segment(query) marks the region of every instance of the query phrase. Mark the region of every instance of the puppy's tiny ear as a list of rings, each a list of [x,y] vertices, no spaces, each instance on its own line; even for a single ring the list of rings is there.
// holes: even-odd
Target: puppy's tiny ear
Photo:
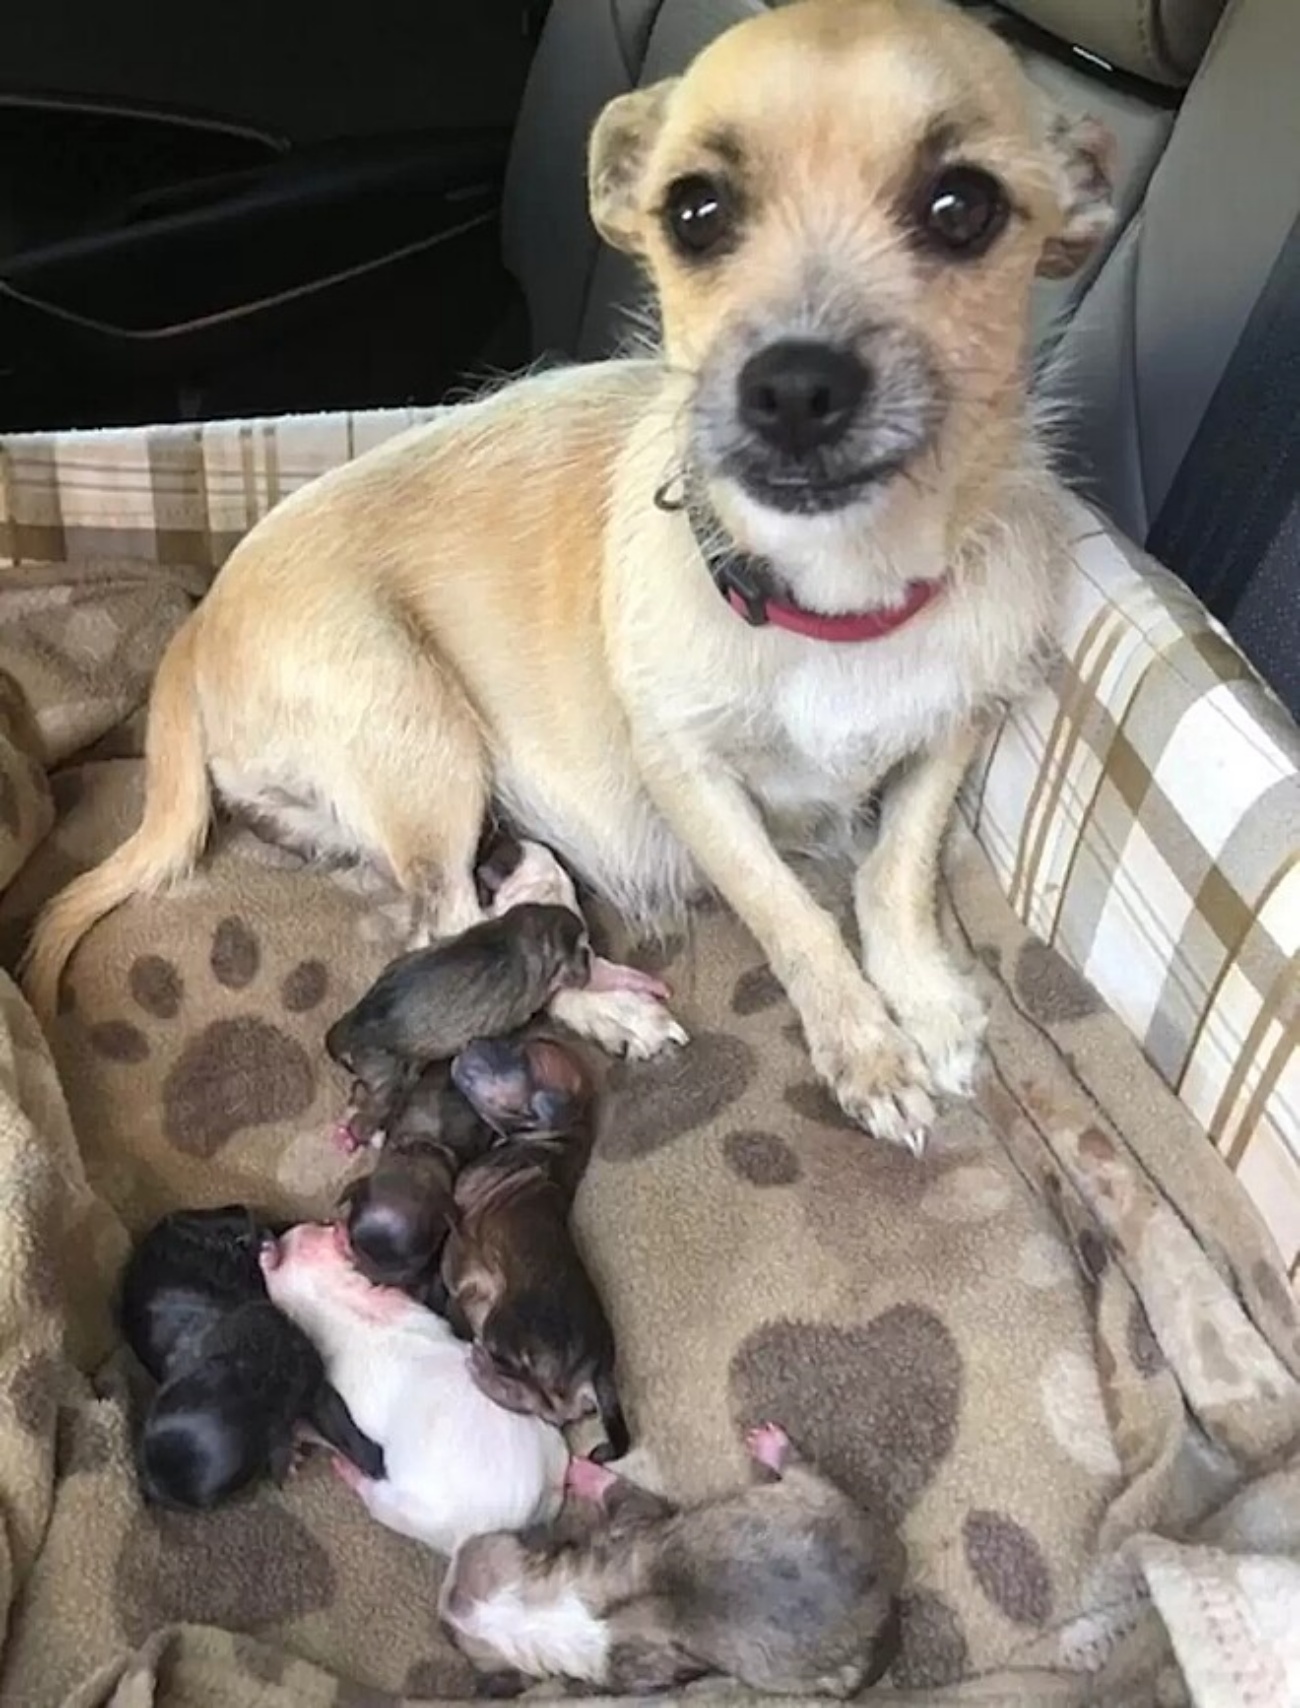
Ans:
[[[591,218],[602,237],[614,247],[633,254],[642,252],[640,193],[645,163],[678,80],[672,77],[615,98],[605,106],[593,129],[588,146],[588,184]]]
[[[1114,225],[1115,138],[1098,120],[1055,112],[1048,120],[1047,145],[1053,166],[1056,192],[1061,214],[1061,225],[1045,244],[1036,271],[1046,278],[1065,278],[1076,272]]]
[[[503,833],[497,832],[480,854],[476,867],[476,876],[480,889],[485,891],[489,901],[521,863],[524,851],[518,840]]]

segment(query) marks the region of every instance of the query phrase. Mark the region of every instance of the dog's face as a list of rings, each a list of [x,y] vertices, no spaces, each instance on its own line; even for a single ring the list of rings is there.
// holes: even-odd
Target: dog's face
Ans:
[[[643,259],[657,289],[668,361],[692,377],[688,459],[727,509],[799,519],[842,515],[882,501],[905,474],[914,488],[950,483],[1001,422],[1019,420],[1024,398],[1029,292],[1035,272],[1060,276],[1077,267],[1111,222],[1107,137],[1087,120],[1071,127],[1045,110],[1009,50],[985,28],[939,0],[802,0],[736,26],[705,51],[683,76],[619,98],[607,107],[593,132],[589,162],[592,215],[605,239]]]

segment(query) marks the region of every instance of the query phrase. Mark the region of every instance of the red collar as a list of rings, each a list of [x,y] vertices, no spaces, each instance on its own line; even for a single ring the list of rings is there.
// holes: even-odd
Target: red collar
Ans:
[[[886,637],[910,620],[942,591],[946,578],[913,581],[907,585],[901,603],[892,607],[839,615],[817,613],[770,596],[768,589],[779,580],[770,561],[738,550],[719,540],[717,528],[708,526],[700,508],[692,502],[689,482],[679,497],[671,494],[671,482],[665,482],[654,494],[655,506],[669,513],[684,512],[709,575],[728,604],[752,626],[775,626],[811,639],[842,643],[861,643]]]
[[[754,593],[748,595],[731,583],[729,578],[719,578],[720,589],[734,610],[752,624],[770,624],[811,639],[844,643],[861,643],[885,637],[898,629],[932,601],[944,586],[943,580],[920,580],[909,583],[902,602],[896,606],[849,614],[831,615],[814,612]]]

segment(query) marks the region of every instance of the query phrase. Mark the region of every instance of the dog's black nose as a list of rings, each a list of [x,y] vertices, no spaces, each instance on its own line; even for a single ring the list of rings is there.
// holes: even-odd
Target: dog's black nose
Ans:
[[[739,377],[739,407],[742,423],[776,449],[796,457],[838,441],[847,431],[868,387],[869,376],[866,367],[852,351],[813,341],[783,340],[758,352],[744,364]]]

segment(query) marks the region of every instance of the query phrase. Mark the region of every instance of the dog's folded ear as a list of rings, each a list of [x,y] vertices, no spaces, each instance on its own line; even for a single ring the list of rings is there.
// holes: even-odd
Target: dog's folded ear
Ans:
[[[1047,146],[1053,169],[1054,186],[1061,214],[1061,224],[1044,245],[1037,272],[1047,278],[1065,278],[1076,272],[1112,228],[1116,220],[1113,193],[1115,170],[1115,138],[1103,124],[1093,118],[1053,111],[1047,121]]]
[[[602,237],[616,248],[635,254],[643,251],[641,191],[645,165],[678,79],[670,78],[615,98],[605,106],[592,130],[588,150],[589,205],[593,222]]]

